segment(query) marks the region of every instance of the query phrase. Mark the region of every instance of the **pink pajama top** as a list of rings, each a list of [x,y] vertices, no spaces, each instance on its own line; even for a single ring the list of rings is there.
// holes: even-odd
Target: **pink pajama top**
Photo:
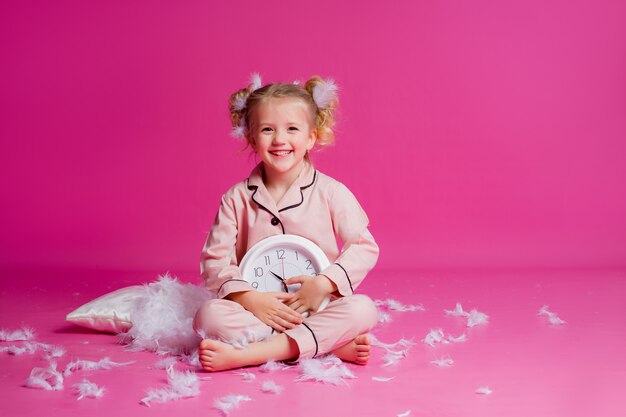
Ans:
[[[343,184],[317,171],[310,163],[306,163],[301,173],[277,205],[262,182],[263,167],[260,162],[247,179],[235,185],[223,195],[218,213],[212,226],[201,254],[201,274],[209,290],[216,292],[219,299],[231,293],[252,290],[251,285],[243,280],[238,265],[243,256],[254,244],[267,237],[282,234],[292,234],[304,237],[314,242],[324,251],[332,265],[320,272],[335,283],[341,296],[346,296],[353,293],[377,261],[379,249],[368,229],[369,219],[354,196]],[[340,251],[336,239],[343,243]]]

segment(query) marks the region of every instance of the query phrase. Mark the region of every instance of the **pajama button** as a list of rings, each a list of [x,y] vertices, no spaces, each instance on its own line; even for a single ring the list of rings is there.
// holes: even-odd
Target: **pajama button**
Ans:
[[[278,218],[277,217],[273,217],[271,220],[271,224],[275,226],[279,224],[280,222]]]

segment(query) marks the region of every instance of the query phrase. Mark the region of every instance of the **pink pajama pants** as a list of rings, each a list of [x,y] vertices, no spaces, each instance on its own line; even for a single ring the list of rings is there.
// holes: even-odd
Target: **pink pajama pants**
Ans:
[[[377,323],[377,310],[371,299],[364,295],[358,294],[332,300],[323,311],[315,313],[305,319],[304,323],[284,332],[297,343],[301,358],[310,358],[330,352],[346,344],[359,335],[367,332]],[[205,337],[217,339],[228,343],[245,341],[249,343],[264,339],[270,336],[274,330],[262,322],[239,304],[229,300],[221,299],[214,299],[204,303],[197,313],[194,320],[194,329],[199,332],[203,330]]]

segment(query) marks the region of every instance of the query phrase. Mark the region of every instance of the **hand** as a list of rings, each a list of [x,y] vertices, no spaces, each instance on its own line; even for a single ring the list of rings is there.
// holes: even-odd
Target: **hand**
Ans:
[[[240,304],[247,310],[256,316],[262,322],[280,332],[293,328],[303,322],[304,318],[299,314],[288,306],[284,301],[288,302],[293,295],[280,292],[267,292],[247,291],[230,295],[230,299]]]
[[[336,285],[329,279],[323,275],[318,275],[314,277],[302,275],[288,279],[286,283],[290,285],[300,283],[301,285],[300,289],[292,295],[292,296],[286,304],[298,313],[302,314],[306,312],[316,312],[324,299],[333,292],[337,290]]]

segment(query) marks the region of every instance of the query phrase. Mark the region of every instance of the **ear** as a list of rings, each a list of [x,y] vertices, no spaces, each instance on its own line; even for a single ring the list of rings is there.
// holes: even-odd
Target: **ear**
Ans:
[[[314,146],[318,138],[317,129],[312,129],[309,134],[309,135],[306,148],[308,150],[307,151],[312,149]]]

